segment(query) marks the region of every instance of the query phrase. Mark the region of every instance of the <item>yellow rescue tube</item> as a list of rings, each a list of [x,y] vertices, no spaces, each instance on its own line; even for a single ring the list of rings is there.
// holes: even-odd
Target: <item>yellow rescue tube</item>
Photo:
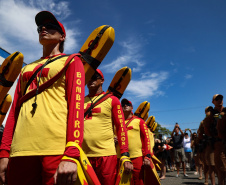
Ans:
[[[149,115],[148,111],[146,115],[145,115],[143,120],[146,121]]]
[[[110,86],[108,88],[107,92],[112,92],[114,96],[118,97],[120,99],[122,96],[129,83],[131,79],[131,69],[128,67],[124,67],[122,68],[116,72],[116,73],[114,77],[111,82]]]
[[[104,25],[97,28],[92,32],[83,45],[80,50],[80,52],[82,56],[81,58],[83,62],[86,76],[85,77],[85,83],[86,85],[95,72],[96,69],[100,64],[112,46],[114,42],[115,37],[115,33],[114,29],[110,26],[106,25]]]
[[[80,153],[79,162],[81,166],[81,170],[79,171],[78,172],[78,176],[82,177],[79,180],[82,185],[84,184],[85,185],[86,183],[90,185],[101,185],[93,168],[86,155],[82,149],[77,143],[73,142],[68,142],[66,146],[66,147],[71,146],[78,148],[78,149]],[[78,182],[77,182],[76,185],[80,183]]]
[[[150,116],[146,122],[147,127],[151,130],[150,131],[154,132],[157,126],[157,122],[155,122],[155,117],[154,116]]]
[[[145,101],[141,103],[137,109],[134,114],[135,115],[143,119],[144,119],[145,116],[150,109],[150,103],[147,101]]]
[[[3,100],[0,106],[0,126],[1,126],[4,119],[10,106],[12,102],[12,98],[10,94],[7,94]]]
[[[7,57],[4,61],[0,67],[0,103],[1,103],[9,90],[18,76],[22,68],[23,62],[23,54],[17,51]]]

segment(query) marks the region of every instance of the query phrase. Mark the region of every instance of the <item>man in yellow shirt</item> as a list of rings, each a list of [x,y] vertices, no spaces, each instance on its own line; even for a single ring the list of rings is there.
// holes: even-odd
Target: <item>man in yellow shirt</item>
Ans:
[[[129,145],[129,151],[132,163],[133,163],[134,168],[133,172],[132,183],[135,185],[140,185],[144,184],[144,170],[143,165],[149,165],[150,167],[150,160],[151,156],[150,151],[151,149],[149,136],[148,129],[144,120],[138,117],[133,115],[132,110],[133,112],[133,107],[131,101],[126,100],[128,99],[123,99],[121,102],[125,118],[126,128],[128,133]]]
[[[116,151],[114,141],[114,131],[113,126],[115,126],[119,144],[121,156],[125,156],[129,157],[128,146],[128,140],[124,117],[121,105],[119,99],[111,94],[107,94],[103,91],[102,86],[104,82],[104,76],[102,72],[98,69],[97,69],[91,80],[88,82],[87,86],[89,90],[89,94],[85,98],[84,111],[85,109],[84,128],[84,138],[83,142],[82,147],[94,169],[101,184],[106,185],[114,185],[116,180],[117,170],[118,165]],[[130,162],[124,162],[125,171],[128,172],[134,168]]]

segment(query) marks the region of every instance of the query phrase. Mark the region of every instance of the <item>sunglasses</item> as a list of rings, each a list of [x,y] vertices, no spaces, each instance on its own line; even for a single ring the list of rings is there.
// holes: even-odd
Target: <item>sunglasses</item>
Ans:
[[[123,103],[122,106],[123,108],[125,105],[130,106],[132,105],[129,103]]]
[[[63,33],[63,32],[61,28],[62,27],[60,27],[57,25],[50,23],[45,23],[47,24],[39,25],[37,28],[37,32],[40,33],[41,32],[43,27],[47,28],[45,29],[55,30],[59,31],[62,35]]]
[[[214,99],[217,101],[219,100],[223,100],[224,99],[220,96],[218,96]]]
[[[103,78],[99,75],[97,74],[94,74],[91,78],[91,80],[96,81],[94,80],[101,79]]]

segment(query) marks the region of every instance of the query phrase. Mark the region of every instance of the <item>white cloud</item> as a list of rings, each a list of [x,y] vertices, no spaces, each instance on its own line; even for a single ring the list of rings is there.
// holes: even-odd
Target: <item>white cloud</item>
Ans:
[[[26,1],[18,0],[0,0],[0,23],[1,27],[0,38],[0,46],[9,52],[13,52],[17,50],[21,51],[25,57],[25,62],[27,61],[28,63],[41,57],[42,53],[42,47],[39,43],[38,38],[37,29],[34,18],[37,13],[42,10],[47,10],[51,12],[61,21],[67,18],[70,14],[69,3],[64,1],[58,2],[55,0],[37,0],[39,1],[33,0]],[[66,23],[64,23],[67,35],[66,39],[65,48],[65,52],[68,53],[74,52],[79,49],[78,46],[78,42],[76,39],[80,32],[74,28],[68,28]]]
[[[185,77],[185,79],[190,79],[194,76],[190,74],[186,74]]]
[[[176,64],[171,61],[170,64],[172,66],[174,66]]]
[[[114,60],[110,63],[100,68],[105,69],[108,73],[113,73],[115,72],[121,68],[128,65],[132,68],[133,72],[138,72],[142,69],[141,67],[146,63],[142,60],[142,56],[140,54],[141,48],[140,44],[136,43],[137,42],[132,39],[130,39],[130,40],[119,43],[122,48],[122,52],[121,56],[119,56]]]
[[[148,73],[144,73],[141,75],[141,79],[137,80],[131,80],[126,90],[129,94],[133,94],[136,97],[144,97],[159,96],[164,95],[164,92],[160,90],[160,86],[164,80],[165,81],[168,77],[169,76],[168,72],[164,72],[154,73],[146,72]]]

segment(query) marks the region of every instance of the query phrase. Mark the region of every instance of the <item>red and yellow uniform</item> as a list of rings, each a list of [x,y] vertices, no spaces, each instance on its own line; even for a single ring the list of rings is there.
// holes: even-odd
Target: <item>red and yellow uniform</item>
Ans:
[[[21,72],[14,96],[14,101],[11,109],[9,115],[4,132],[0,152],[0,157],[8,157],[12,158],[22,156],[40,156],[63,155],[75,158],[79,157],[79,152],[77,148],[73,147],[69,147],[65,149],[66,143],[70,141],[76,142],[80,145],[82,145],[84,121],[83,123],[84,111],[83,107],[84,99],[83,100],[84,94],[85,77],[83,65],[80,59],[76,57],[72,60],[68,67],[60,78],[52,85],[41,93],[25,102],[19,108],[19,101],[23,94],[26,84],[36,69],[43,65],[50,57],[42,58],[24,67]],[[52,78],[55,75],[64,67],[65,61],[69,57],[65,56],[47,65],[43,68],[42,73],[39,72],[28,88],[26,92],[27,93],[37,87],[38,81],[40,85]],[[32,105],[35,101],[36,98],[37,107],[34,113],[32,111]],[[53,59],[59,55],[52,57]]]
[[[128,133],[129,145],[129,151],[132,162],[134,166],[132,183],[137,184],[143,184],[143,178],[144,169],[142,168],[143,162],[143,157],[150,153],[151,147],[148,129],[144,120],[135,116],[134,116],[124,122],[126,122],[126,124]]]
[[[154,138],[154,134],[148,129],[149,136],[150,142],[150,153],[153,154],[154,153],[153,150],[155,143]]]
[[[84,126],[84,138],[83,142],[82,147],[84,151],[88,157],[102,185],[103,184],[114,184],[116,176],[117,168],[117,159],[115,146],[114,139],[114,132],[113,127],[115,126],[121,153],[128,152],[128,139],[125,125],[124,116],[120,102],[115,96],[111,96],[93,108],[91,112],[85,117]],[[84,107],[85,111],[98,99],[106,93],[104,91],[102,94],[96,95],[92,97],[88,96],[85,97],[85,102]]]

